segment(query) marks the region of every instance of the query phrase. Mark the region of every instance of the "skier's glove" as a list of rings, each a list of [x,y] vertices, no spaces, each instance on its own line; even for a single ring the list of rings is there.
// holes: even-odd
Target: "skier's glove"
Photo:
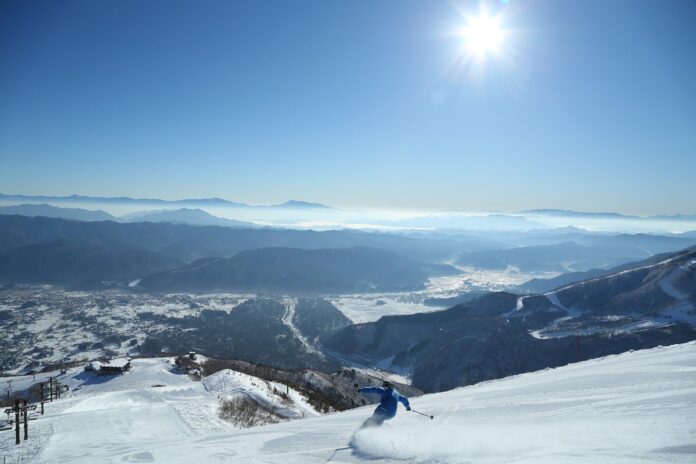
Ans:
[[[408,411],[411,411],[411,408],[410,407],[406,407],[407,412]]]

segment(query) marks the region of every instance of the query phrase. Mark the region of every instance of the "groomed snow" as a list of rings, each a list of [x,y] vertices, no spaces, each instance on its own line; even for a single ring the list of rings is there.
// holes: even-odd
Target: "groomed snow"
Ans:
[[[54,432],[45,438],[35,462],[50,463],[74,462],[251,463],[300,463],[343,462],[484,463],[630,463],[643,462],[696,463],[696,342],[686,344],[628,353],[499,380],[413,399],[412,408],[436,415],[434,421],[400,409],[398,416],[379,429],[356,430],[373,408],[367,407],[330,415],[243,430],[207,430],[185,418],[187,413],[170,407],[174,404],[190,404],[204,422],[206,410],[197,409],[202,384],[168,371],[161,360],[136,360],[134,372],[99,384],[85,385],[72,396],[49,406],[47,415],[31,424]],[[3,441],[9,432],[0,432]]]
[[[99,375],[75,367],[64,373],[55,372],[33,376],[14,376],[12,386],[15,391],[28,389],[36,382],[47,382],[49,375],[71,388],[62,399],[45,404],[46,415],[30,422],[30,440],[19,446],[14,446],[14,431],[0,431],[0,461],[7,457],[8,463],[27,462],[108,462],[112,460],[109,453],[121,449],[126,442],[131,446],[144,446],[148,443],[175,438],[180,439],[236,430],[237,426],[218,418],[219,401],[241,396],[250,397],[276,411],[282,418],[299,419],[319,414],[300,393],[279,383],[268,382],[252,376],[229,370],[224,370],[196,382],[174,367],[170,358],[132,360],[132,369],[125,374]],[[102,457],[93,457],[92,449],[110,450]],[[40,458],[26,459],[41,454]]]

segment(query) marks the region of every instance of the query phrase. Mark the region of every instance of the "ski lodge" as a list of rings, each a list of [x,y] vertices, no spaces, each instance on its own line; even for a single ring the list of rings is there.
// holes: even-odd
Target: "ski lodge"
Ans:
[[[118,358],[103,362],[97,361],[93,361],[86,365],[84,370],[94,372],[101,375],[110,374],[117,374],[124,373],[130,369],[131,365],[131,357],[125,358]]]

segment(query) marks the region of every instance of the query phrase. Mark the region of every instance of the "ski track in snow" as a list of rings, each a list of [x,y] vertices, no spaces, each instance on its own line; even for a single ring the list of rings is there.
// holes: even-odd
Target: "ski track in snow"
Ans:
[[[568,312],[569,316],[557,319],[544,328],[529,333],[536,338],[541,339],[560,338],[573,335],[599,333],[611,333],[632,332],[640,330],[670,325],[677,321],[684,321],[696,327],[696,314],[690,314],[695,306],[688,295],[675,288],[672,281],[681,273],[696,265],[696,260],[691,259],[677,267],[659,281],[659,285],[663,292],[677,301],[674,305],[662,311],[662,318],[656,318],[629,323],[623,326],[597,330],[591,327],[569,331],[558,331],[553,328],[566,321],[567,321],[581,313],[577,309],[565,307],[560,301],[558,293],[564,290],[583,285],[588,282],[596,281],[605,278],[610,278],[640,270],[652,268],[667,264],[683,257],[677,256],[649,265],[622,271],[611,275],[570,284],[563,287],[543,294],[555,306]],[[518,299],[517,307],[521,309],[524,296]],[[514,310],[507,314],[513,314]]]
[[[673,285],[674,280],[679,274],[688,270],[692,267],[696,266],[696,260],[691,260],[683,264],[675,269],[659,281],[659,285],[662,291],[677,301],[673,306],[663,311],[663,314],[668,316],[675,321],[684,321],[696,327],[696,314],[693,313],[696,306],[695,302],[691,300],[689,295],[682,292]]]
[[[285,308],[285,313],[282,319],[282,321],[289,329],[293,334],[301,343],[307,352],[312,353],[319,356],[324,357],[323,353],[312,345],[294,324],[293,320],[295,315],[295,311],[297,300],[293,298],[289,298],[285,297],[282,301]]]
[[[587,283],[608,279],[634,272],[652,268],[661,266],[682,258],[682,255],[677,255],[656,263],[634,268],[624,270],[610,275],[593,278],[582,281],[569,284],[544,294],[546,296],[568,289],[583,285]]]
[[[558,290],[543,294],[545,295],[553,305],[565,311],[569,314],[575,314],[576,312],[568,308],[560,302],[560,300],[558,297],[558,293],[557,295]]]
[[[519,311],[523,308],[524,304],[524,299],[527,297],[525,296],[521,296],[517,298],[516,304],[515,311]]]
[[[696,342],[683,344],[621,354],[488,382],[412,399],[413,408],[436,416],[434,421],[400,409],[396,417],[380,428],[357,430],[361,422],[371,414],[373,406],[302,420],[242,430],[214,431],[201,424],[213,408],[199,408],[203,385],[171,370],[163,360],[151,359],[134,360],[134,370],[126,375],[88,380],[75,368],[63,380],[73,388],[68,397],[47,405],[47,414],[30,424],[30,441],[14,449],[14,433],[0,432],[0,450],[24,456],[23,462],[56,463],[98,463],[151,462],[179,464],[202,463],[324,463],[387,462],[458,464],[519,463],[555,464],[560,463],[696,463]],[[17,384],[28,384],[27,377],[16,377]]]
[[[676,288],[673,284],[674,279],[680,274],[686,270],[693,265],[692,262],[690,262],[676,268],[666,276],[660,280],[659,285],[663,292],[679,302],[683,302],[685,300],[689,298],[689,295],[685,294]]]
[[[689,300],[689,296],[678,290],[672,283],[675,277],[696,264],[696,260],[692,259],[676,268],[666,276],[660,280],[659,285],[665,293],[677,301],[675,305],[662,312],[663,316],[667,316],[670,320],[661,320],[641,321],[637,323],[630,323],[622,327],[602,330],[598,332],[617,333],[673,324],[673,321],[684,321],[696,326],[696,315],[689,314],[695,305]],[[539,339],[560,338],[571,335],[597,333],[597,331],[591,328],[569,331],[559,331],[551,330],[552,333],[546,333],[552,328],[581,314],[578,309],[565,307],[560,300],[558,294],[565,290],[581,286],[587,283],[615,277],[642,270],[658,267],[685,257],[681,254],[652,264],[625,270],[609,275],[572,283],[551,291],[542,294],[556,307],[567,312],[568,316],[556,319],[550,323],[547,327],[529,332],[532,336]],[[522,310],[524,306],[524,300],[531,295],[517,297],[516,307],[503,316],[509,317]]]
[[[523,309],[524,305],[524,300],[530,295],[526,295],[524,296],[518,296],[516,303],[514,308],[503,315],[505,317],[509,317],[515,313],[520,311]]]

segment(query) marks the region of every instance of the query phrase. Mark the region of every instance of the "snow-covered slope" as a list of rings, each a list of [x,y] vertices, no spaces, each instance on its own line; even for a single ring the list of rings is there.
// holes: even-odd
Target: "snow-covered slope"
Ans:
[[[83,385],[73,396],[50,405],[47,415],[31,424],[48,430],[35,462],[151,462],[174,463],[208,462],[271,463],[353,462],[484,463],[626,463],[647,462],[696,463],[696,342],[627,353],[489,382],[413,399],[413,408],[435,415],[434,421],[403,410],[380,429],[357,430],[360,424],[372,411],[368,407],[330,415],[243,430],[226,430],[199,425],[213,417],[213,412],[200,407],[202,383],[193,383],[168,371],[160,360],[139,361],[132,373],[100,384]],[[3,443],[8,439],[8,432],[0,432]]]
[[[297,419],[320,415],[299,392],[279,383],[266,381],[257,377],[234,371],[229,369],[225,369],[203,379],[202,383],[207,391],[218,395],[220,399],[227,399],[241,395],[249,398],[276,411],[280,417],[290,419]]]
[[[46,414],[30,422],[30,440],[17,447],[14,444],[14,431],[0,431],[0,462],[4,456],[13,456],[8,462],[16,463],[20,456],[31,456],[39,462],[99,462],[111,460],[110,454],[128,446],[147,446],[153,442],[194,437],[234,430],[240,427],[234,420],[224,421],[219,416],[220,402],[237,398],[249,398],[273,411],[275,421],[315,416],[319,414],[298,391],[283,385],[227,369],[195,382],[174,366],[171,358],[133,359],[131,370],[125,374],[100,376],[77,367],[62,374],[58,371],[39,375],[11,377],[13,391],[26,390],[37,382],[48,382],[49,375],[71,388],[62,398],[45,405]],[[106,452],[105,456],[97,457],[102,452]],[[18,462],[34,462],[25,459]]]

